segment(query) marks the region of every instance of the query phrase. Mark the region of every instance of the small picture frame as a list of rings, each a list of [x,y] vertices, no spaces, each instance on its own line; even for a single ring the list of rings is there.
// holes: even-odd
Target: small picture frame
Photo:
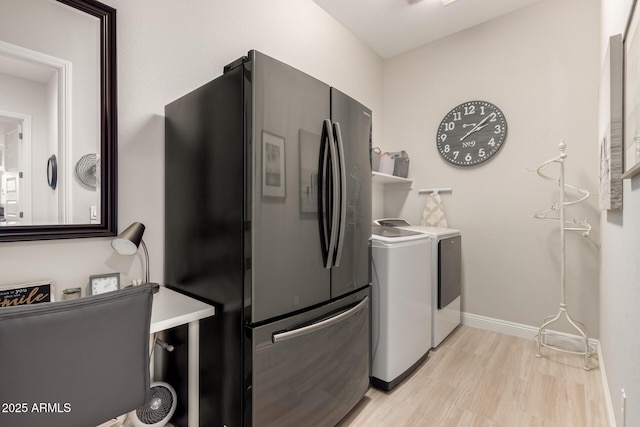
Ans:
[[[120,273],[106,273],[108,274],[92,275],[89,278],[89,295],[96,295],[108,292],[116,291],[120,289]]]
[[[611,36],[601,77],[600,94],[601,112],[603,112],[605,127],[604,132],[601,136],[600,151],[600,187],[599,196],[600,210],[622,210],[623,187],[622,183],[623,163],[623,71],[622,35]]]
[[[47,280],[45,281],[33,282],[29,283],[10,285],[0,287],[0,308],[23,305],[28,305],[51,302],[54,302],[54,281]]]

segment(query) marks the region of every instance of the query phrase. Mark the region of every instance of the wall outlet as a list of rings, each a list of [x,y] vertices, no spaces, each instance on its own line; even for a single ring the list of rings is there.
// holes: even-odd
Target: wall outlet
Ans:
[[[621,427],[625,427],[626,425],[626,394],[624,389],[621,389],[621,423],[622,421]]]
[[[93,224],[97,224],[99,223],[98,218],[98,213],[97,206],[90,206],[90,223]]]

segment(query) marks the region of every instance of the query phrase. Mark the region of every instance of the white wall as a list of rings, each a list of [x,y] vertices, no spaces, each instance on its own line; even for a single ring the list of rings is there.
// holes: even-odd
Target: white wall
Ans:
[[[620,410],[621,389],[624,389],[627,397],[626,408],[626,426],[640,425],[640,335],[639,331],[640,319],[640,271],[639,267],[640,241],[640,175],[632,179],[623,181],[623,210],[604,212],[601,219],[602,249],[600,287],[600,338],[608,384],[618,427],[624,424]],[[616,2],[602,0],[601,53],[603,59],[609,37],[624,32],[633,0],[620,0]]]
[[[387,151],[407,150],[411,159],[409,177],[414,179],[413,191],[385,190],[385,216],[401,216],[418,224],[426,198],[417,194],[418,188],[453,187],[453,193],[442,195],[449,226],[461,230],[463,237],[463,312],[539,327],[545,316],[557,313],[559,302],[559,224],[530,218],[535,211],[549,208],[558,197],[557,187],[528,171],[558,154],[558,144],[562,138],[568,144],[567,181],[596,191],[598,187],[597,113],[599,73],[599,0],[547,0],[385,61],[383,138],[375,143]],[[509,126],[507,140],[500,152],[487,162],[475,167],[456,167],[441,158],[436,148],[436,132],[441,119],[456,105],[470,100],[487,100],[502,109]],[[571,315],[586,323],[592,336],[599,336],[598,294],[599,216],[596,196],[581,206],[567,210],[567,217],[588,217],[595,230],[589,240],[567,232],[567,298]]]
[[[230,0],[224,1],[194,0],[186,1],[159,0],[152,2],[121,0],[108,0],[104,2],[117,9],[119,97],[118,101],[119,175],[118,221],[120,231],[134,221],[143,222],[147,227],[144,237],[150,251],[152,280],[163,281],[164,180],[164,105],[220,75],[224,65],[254,49],[262,51],[336,87],[371,108],[374,115],[374,135],[378,133],[382,117],[382,60],[310,0]],[[141,275],[141,259],[130,259],[114,254],[107,239],[78,239],[80,240],[18,243],[0,243],[0,285],[50,278],[57,281],[58,293],[64,288],[85,285],[89,275],[119,270],[125,282]]]

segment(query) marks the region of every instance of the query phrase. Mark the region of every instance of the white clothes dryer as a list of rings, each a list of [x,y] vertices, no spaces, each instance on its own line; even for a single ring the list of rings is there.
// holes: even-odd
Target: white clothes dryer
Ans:
[[[460,231],[450,228],[410,225],[406,220],[399,218],[388,218],[373,221],[375,224],[422,233],[431,237],[432,248],[431,253],[432,297],[432,348],[437,347],[461,322],[461,243],[462,239]]]
[[[382,227],[374,225],[372,229],[372,348],[372,385],[388,391],[398,384],[425,361],[431,348],[431,265],[423,260],[431,258],[432,245],[430,236],[422,233],[390,227]]]

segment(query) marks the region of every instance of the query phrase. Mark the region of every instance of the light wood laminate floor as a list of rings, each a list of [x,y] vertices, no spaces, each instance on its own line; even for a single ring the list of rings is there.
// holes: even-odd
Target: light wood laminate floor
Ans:
[[[451,427],[591,427],[607,426],[602,384],[596,354],[590,358],[590,372],[583,369],[583,357],[543,348],[543,358],[535,358],[535,339],[528,340],[478,329],[462,325],[430,354],[427,361],[399,385],[388,393],[371,387],[365,397],[338,427],[396,427],[400,426]]]

